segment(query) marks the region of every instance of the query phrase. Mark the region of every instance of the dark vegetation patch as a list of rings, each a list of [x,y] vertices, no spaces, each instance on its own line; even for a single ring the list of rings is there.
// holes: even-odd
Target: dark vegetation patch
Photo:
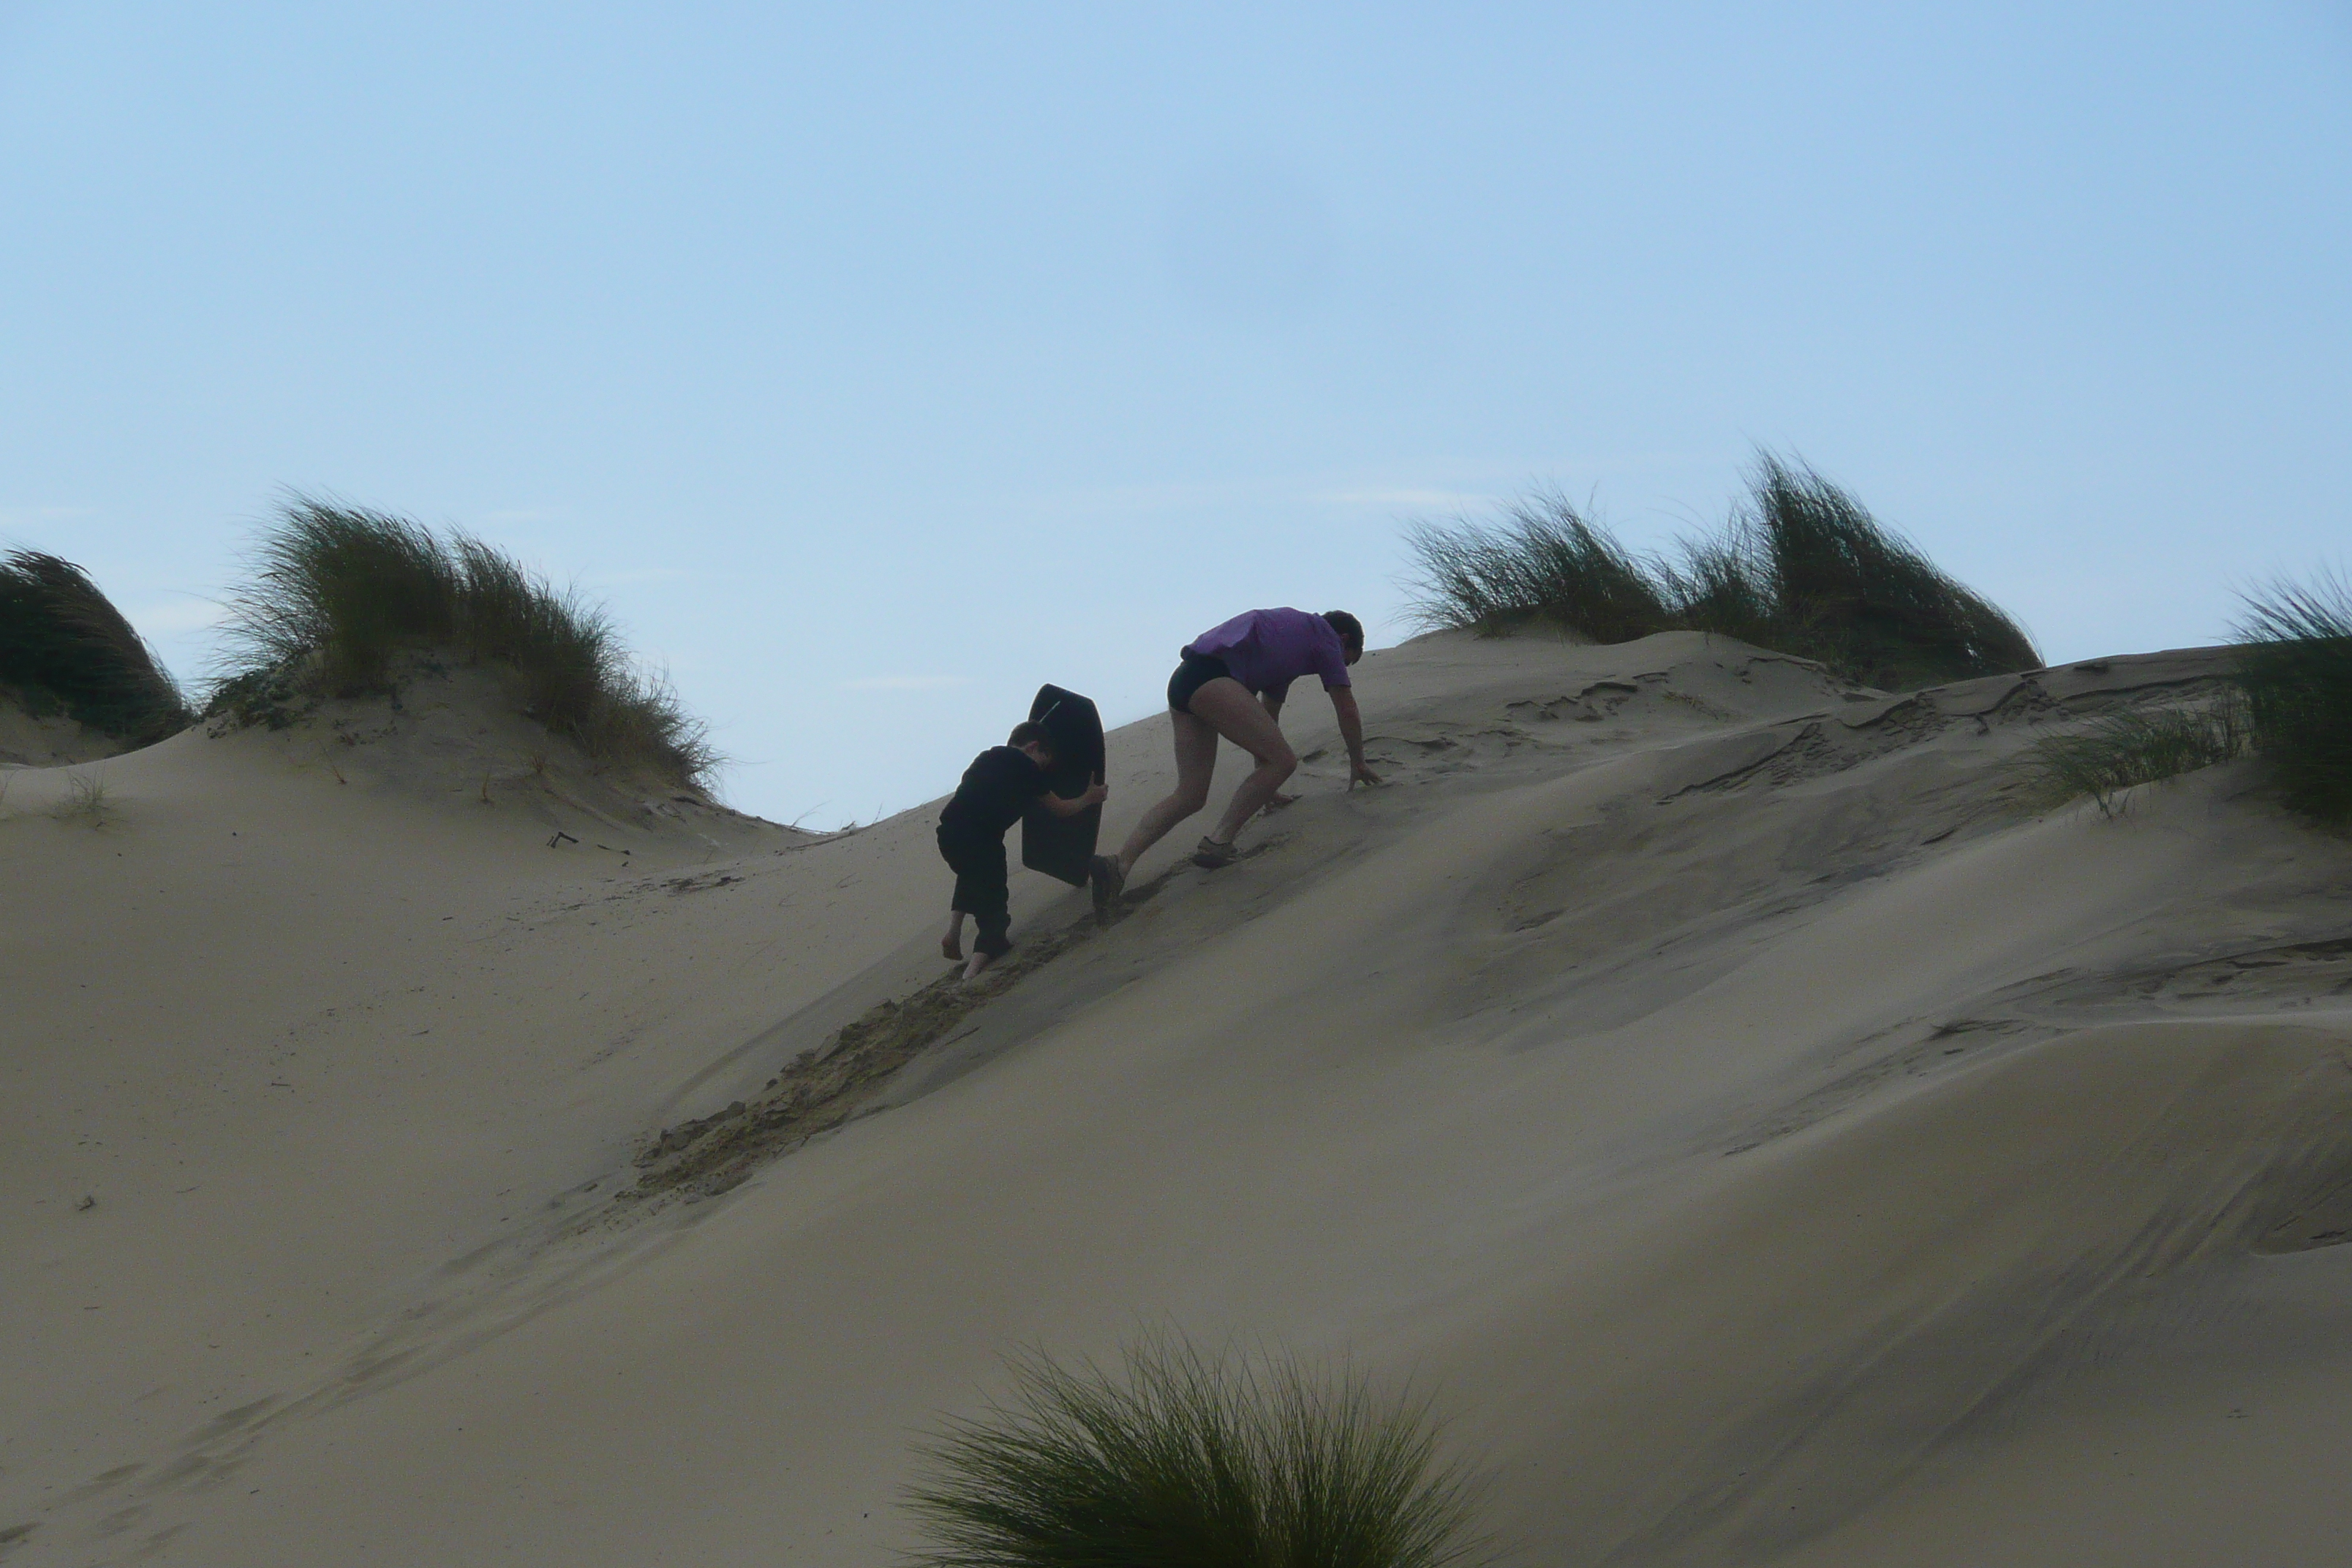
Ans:
[[[1417,563],[1412,606],[1424,625],[1499,635],[1539,624],[1609,644],[1673,629],[1703,630],[1822,662],[1848,678],[1889,689],[2039,668],[2042,658],[2027,634],[2001,610],[1937,567],[1921,551],[1879,522],[1850,494],[1805,466],[1766,453],[1757,458],[1748,492],[1719,536],[1684,542],[1677,560],[1636,555],[1559,494],[1539,494],[1515,503],[1498,522],[1416,523],[1407,536]]]
[[[702,788],[718,762],[703,726],[686,712],[667,680],[637,670],[605,610],[552,586],[510,557],[460,531],[445,537],[407,519],[295,495],[285,504],[258,543],[250,577],[230,600],[231,670],[215,690],[206,716],[281,728],[298,699],[390,694],[403,655],[445,650],[463,661],[505,667],[520,677],[527,715],[604,763],[646,767],[671,783]]]
[[[2336,573],[2323,572],[2309,584],[2281,581],[2247,598],[2247,609],[2235,632],[2243,651],[2236,677],[2249,710],[2252,746],[2273,768],[2290,806],[2325,823],[2339,826],[2352,821],[2352,586]]]
[[[1465,1471],[1437,1462],[1435,1430],[1424,1403],[1377,1397],[1359,1374],[1314,1375],[1287,1359],[1212,1357],[1164,1336],[1130,1346],[1118,1373],[1085,1362],[1068,1366],[1038,1353],[1014,1360],[1012,1394],[977,1418],[954,1421],[922,1450],[928,1470],[908,1492],[910,1506],[935,1545],[916,1559],[929,1568],[1102,1568],[1136,1563],[1186,1568],[1431,1568],[1479,1560],[1486,1545],[1469,1531],[1477,1486]]]
[[[36,718],[64,715],[89,729],[135,746],[154,742],[187,726],[193,717],[179,689],[151,648],[82,568],[54,555],[19,549],[0,558],[0,688]]]

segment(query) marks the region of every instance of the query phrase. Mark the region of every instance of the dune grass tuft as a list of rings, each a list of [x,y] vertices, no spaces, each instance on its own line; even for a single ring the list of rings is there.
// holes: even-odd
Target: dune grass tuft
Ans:
[[[2040,741],[2016,759],[2031,804],[2043,807],[2086,796],[2113,816],[2123,791],[2252,753],[2267,763],[2289,807],[2332,826],[2352,823],[2352,588],[2340,574],[2325,571],[2310,584],[2281,580],[2245,596],[2246,610],[2234,631],[2241,654],[2226,695],[2202,705],[2181,703],[2104,717],[2081,731]]]
[[[2246,698],[2253,747],[2275,771],[2288,805],[2324,822],[2340,826],[2352,821],[2352,588],[2339,574],[2324,571],[2308,585],[2281,580],[2246,597],[2246,611],[2234,631],[2242,651],[2236,679]]]
[[[111,816],[111,795],[103,777],[94,773],[76,772],[67,774],[65,791],[52,808],[51,815],[56,820],[95,827],[103,826]]]
[[[54,555],[19,549],[0,558],[0,685],[37,717],[60,712],[90,729],[135,745],[150,743],[185,727],[193,716],[178,688],[150,647],[82,568]]]
[[[1587,519],[1563,496],[1547,491],[1513,503],[1497,525],[1415,523],[1407,539],[1421,565],[1419,612],[1426,623],[1496,633],[1532,622],[1549,622],[1602,642],[1628,641],[1676,625],[1675,612],[1653,567],[1628,552],[1606,530]]]
[[[2025,782],[2025,804],[2042,810],[2087,796],[2105,817],[2119,815],[2126,792],[2140,784],[2162,782],[2247,754],[2252,739],[2248,710],[2233,690],[2205,706],[2173,705],[2105,714],[2075,731],[2044,738],[2024,750],[2010,765]]]
[[[528,715],[604,761],[648,766],[673,783],[704,788],[718,762],[703,726],[686,712],[667,681],[636,670],[606,612],[550,584],[511,558],[462,532],[446,539],[405,518],[294,494],[257,545],[251,580],[233,596],[226,629],[234,668],[215,691],[213,710],[278,723],[273,694],[294,686],[333,697],[389,691],[403,654],[446,650],[469,662],[499,664],[520,675]]]
[[[1677,561],[1640,557],[1557,495],[1541,495],[1512,506],[1497,523],[1412,524],[1406,539],[1419,569],[1412,581],[1412,607],[1424,625],[1501,634],[1535,623],[1548,623],[1599,642],[1617,642],[1675,627],[1707,631],[1822,661],[1850,678],[1893,689],[2036,668],[2042,660],[2030,637],[2003,612],[1938,568],[1924,553],[1880,523],[1853,496],[1803,465],[1761,452],[1751,474],[1749,491],[1718,537],[1684,542]]]
[[[1771,612],[1773,632],[1795,652],[1815,657],[1887,689],[2037,668],[2042,662],[2030,637],[2005,614],[1936,566],[1922,552],[1882,525],[1853,497],[1807,468],[1763,453],[1753,473],[1747,513],[1734,531]]]
[[[1287,1363],[1208,1357],[1170,1340],[1147,1340],[1128,1351],[1124,1376],[1034,1356],[1016,1362],[1013,1399],[978,1419],[956,1422],[924,1451],[930,1469],[909,1492],[910,1504],[937,1545],[919,1559],[929,1568],[1436,1568],[1475,1561],[1484,1546],[1468,1533],[1474,1486],[1461,1470],[1439,1466],[1425,1405],[1377,1399],[1359,1376],[1319,1381]]]

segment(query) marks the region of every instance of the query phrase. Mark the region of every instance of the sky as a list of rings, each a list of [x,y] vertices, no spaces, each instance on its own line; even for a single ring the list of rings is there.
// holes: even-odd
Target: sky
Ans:
[[[2026,624],[2053,661],[2217,640],[2246,586],[2344,559],[2352,394],[2352,5],[2337,0],[2047,5],[867,5],[0,4],[0,540],[80,562],[191,681],[217,668],[217,608],[271,508],[292,488],[468,530],[604,602],[731,756],[722,792],[739,808],[826,828],[938,797],[1049,680],[1093,695],[1114,724],[1155,711],[1180,646],[1239,610],[1276,604],[1360,613],[1378,646],[1412,635],[1402,529],[1556,487],[1645,550],[1719,523],[1759,447],[1803,458]]]

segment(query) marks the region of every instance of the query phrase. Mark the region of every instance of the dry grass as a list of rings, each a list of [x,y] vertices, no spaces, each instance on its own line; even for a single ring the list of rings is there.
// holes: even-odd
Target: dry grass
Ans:
[[[102,777],[95,773],[74,772],[66,774],[64,793],[51,809],[51,816],[59,822],[95,827],[103,826],[111,816],[110,792]]]
[[[350,697],[390,691],[400,656],[420,650],[447,650],[467,662],[503,666],[520,677],[528,715],[604,762],[646,766],[674,784],[706,788],[719,761],[702,725],[687,713],[666,679],[636,669],[606,612],[551,585],[509,557],[461,532],[446,539],[407,519],[298,495],[289,500],[257,545],[251,579],[230,598],[230,671],[216,688],[209,712],[274,724],[288,690]]]

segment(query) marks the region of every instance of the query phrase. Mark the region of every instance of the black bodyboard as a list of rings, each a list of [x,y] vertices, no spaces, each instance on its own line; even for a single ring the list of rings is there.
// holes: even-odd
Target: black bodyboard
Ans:
[[[1045,724],[1053,738],[1057,763],[1047,777],[1053,792],[1065,799],[1075,799],[1105,777],[1105,739],[1096,705],[1087,698],[1050,684],[1041,687],[1032,706],[1030,720]],[[1102,810],[1098,804],[1067,817],[1059,816],[1034,803],[1023,817],[1022,865],[1076,886],[1085,886],[1097,843]]]

